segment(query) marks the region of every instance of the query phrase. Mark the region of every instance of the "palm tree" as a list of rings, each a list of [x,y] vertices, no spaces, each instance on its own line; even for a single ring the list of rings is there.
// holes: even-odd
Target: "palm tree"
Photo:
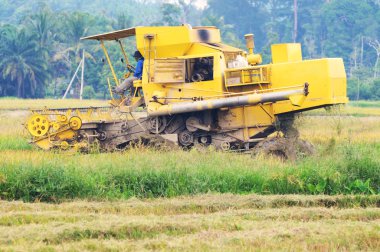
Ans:
[[[71,58],[74,57],[74,66],[81,60],[82,46],[80,38],[85,36],[91,26],[92,20],[90,20],[90,16],[88,14],[78,13],[74,13],[69,15],[65,15],[66,21],[63,27],[66,31],[65,36],[65,41],[61,45],[57,46],[59,48],[53,58],[55,62],[63,60],[69,67],[73,63]],[[85,57],[93,59],[93,58],[90,54],[86,52]]]
[[[54,50],[54,55],[52,55],[51,65],[54,70],[53,74],[55,79],[59,76],[63,76],[67,79],[71,77],[78,64],[82,58],[82,53],[84,48],[84,44],[80,42],[80,38],[87,35],[88,31],[95,21],[89,14],[85,13],[74,12],[69,14],[62,14],[60,19],[64,19],[66,21],[62,23],[60,28],[65,31],[59,39],[58,38],[59,42],[56,42]],[[95,61],[94,57],[88,52],[93,50],[85,50],[85,58]],[[92,47],[87,45],[86,47],[93,49]],[[54,93],[56,93],[56,87],[54,87]]]
[[[117,19],[112,21],[112,28],[116,30],[119,30],[129,28],[132,26],[132,22],[133,20],[132,16],[129,15],[124,13],[120,13],[119,15],[118,13]]]
[[[44,56],[38,49],[38,43],[35,36],[28,34],[24,28],[19,30],[14,27],[13,28],[9,28],[2,33],[2,41],[0,49],[0,77],[3,79],[8,79],[15,87],[17,97],[35,97],[43,95],[44,88],[46,83],[49,78],[49,74],[47,70],[47,60]]]
[[[40,10],[37,14],[31,15],[28,19],[28,27],[32,33],[36,34],[36,37],[38,41],[39,47],[42,48],[51,47],[52,45],[52,41],[54,36],[54,32],[53,30],[56,24],[56,21],[50,9],[45,8]]]

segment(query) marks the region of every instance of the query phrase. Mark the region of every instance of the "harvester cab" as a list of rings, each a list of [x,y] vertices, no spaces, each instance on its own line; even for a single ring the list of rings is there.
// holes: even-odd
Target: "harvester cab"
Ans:
[[[282,131],[287,136],[288,122],[293,120],[295,114],[299,112],[348,102],[346,95],[346,76],[342,59],[330,58],[302,60],[301,44],[282,44],[272,45],[272,63],[263,65],[260,55],[255,53],[254,35],[250,34],[245,35],[248,52],[222,43],[219,29],[212,27],[193,27],[187,25],[172,27],[138,27],[82,38],[86,40],[98,40],[103,49],[114,80],[108,80],[112,106],[104,114],[95,109],[90,110],[83,109],[86,114],[69,111],[38,111],[33,114],[43,116],[50,125],[55,125],[57,119],[53,114],[62,114],[67,117],[65,122],[61,122],[62,128],[48,130],[45,134],[33,135],[33,142],[42,148],[49,149],[65,142],[65,146],[80,146],[97,142],[105,150],[123,148],[136,141],[158,138],[165,139],[184,147],[199,145],[207,146],[212,145],[221,150],[248,150],[264,140],[274,132]],[[116,41],[120,46],[128,71],[132,70],[122,43],[122,39],[135,36],[137,49],[144,58],[142,79],[135,81],[131,102],[126,104],[126,96],[117,97],[112,91],[113,86],[121,85],[106,48],[105,41]],[[78,129],[71,129],[69,121],[72,116],[80,118],[82,126]],[[138,107],[142,107],[142,112],[136,112]]]
[[[126,72],[122,77],[122,79],[126,79],[133,75],[135,71],[135,67],[129,62],[128,55],[123,44],[123,39],[134,36],[136,35],[134,27],[130,29],[124,30],[82,38],[82,40],[97,40],[99,41],[112,75],[112,79],[107,78],[107,82],[110,95],[111,99],[110,104],[115,107],[123,107],[126,105],[130,105],[130,107],[135,109],[136,107],[144,105],[144,101],[141,97],[142,94],[141,89],[141,80],[135,80],[128,96],[127,97],[123,94],[118,94],[114,92],[114,87],[121,86],[121,79],[119,79],[117,75],[110,56],[107,49],[106,44],[107,41],[113,41],[117,43],[120,49],[122,56],[121,60],[125,65]]]

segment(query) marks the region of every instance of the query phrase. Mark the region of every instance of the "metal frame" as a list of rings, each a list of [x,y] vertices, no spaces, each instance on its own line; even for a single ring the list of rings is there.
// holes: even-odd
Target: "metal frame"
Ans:
[[[118,87],[120,85],[119,81],[117,77],[114,69],[110,58],[107,50],[104,44],[104,41],[102,40],[100,40],[100,43],[105,55],[107,60],[113,76],[115,82]]]

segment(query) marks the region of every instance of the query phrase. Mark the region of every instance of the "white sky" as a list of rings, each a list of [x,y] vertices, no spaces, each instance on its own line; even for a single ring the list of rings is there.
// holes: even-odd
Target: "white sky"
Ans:
[[[201,9],[205,9],[208,5],[207,0],[185,0],[183,1],[187,4],[191,4],[195,6],[196,8]],[[157,0],[157,2],[174,3],[178,3],[178,1],[176,0]]]
[[[199,9],[205,9],[208,5],[208,4],[207,0],[185,0],[186,3],[190,3],[190,2]]]

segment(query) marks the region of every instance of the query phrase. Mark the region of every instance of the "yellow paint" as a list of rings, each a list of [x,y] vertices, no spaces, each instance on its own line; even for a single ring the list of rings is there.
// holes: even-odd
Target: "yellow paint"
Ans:
[[[140,80],[136,80],[133,82],[133,86],[136,88],[142,87],[142,81]]]
[[[192,27],[188,25],[172,27],[135,27],[136,47],[145,58],[144,63],[142,80],[133,82],[135,87],[141,89],[148,114],[157,111],[169,115],[178,103],[189,102],[193,100],[203,100],[207,102],[197,107],[198,110],[213,109],[213,100],[248,95],[249,103],[254,105],[222,108],[217,111],[217,120],[221,130],[234,130],[234,137],[246,141],[257,134],[274,125],[277,116],[281,114],[303,111],[348,102],[346,91],[346,77],[343,60],[338,58],[327,58],[311,60],[302,60],[301,44],[282,44],[272,45],[272,64],[261,65],[261,55],[255,54],[253,35],[246,35],[248,52],[221,43],[220,31],[213,27]],[[111,113],[88,110],[84,114],[77,110],[68,110],[63,117],[48,118],[53,123],[46,134],[42,134],[45,138],[38,137],[36,131],[28,126],[29,131],[34,137],[34,142],[44,148],[49,148],[56,143],[45,140],[54,137],[71,144],[70,139],[76,134],[75,130],[65,128],[72,117],[77,115],[84,123],[96,120],[113,120]],[[305,83],[309,83],[309,93],[307,97],[300,95],[291,96],[289,100],[259,104],[261,94],[282,91],[299,89]],[[193,72],[194,63],[201,58],[207,58],[212,60],[212,79],[203,81],[192,82],[189,74]],[[100,41],[115,82],[119,86],[119,81],[116,75],[104,43]],[[127,56],[121,43],[121,38],[116,38],[128,65]],[[122,100],[111,102],[115,106],[122,106]],[[245,57],[245,62],[239,61],[238,57]],[[134,97],[133,104],[137,103],[139,97]],[[141,93],[136,91],[137,96]]]
[[[75,116],[75,117],[70,118],[69,125],[71,129],[77,131],[75,130],[79,130],[82,126],[82,121],[79,117]]]
[[[121,118],[113,118],[112,110],[109,109],[86,108],[88,109],[78,109],[54,110],[45,109],[38,112],[34,111],[27,121],[26,127],[32,136],[32,143],[45,150],[53,148],[62,148],[61,143],[64,141],[68,142],[70,148],[75,146],[83,147],[83,143],[79,144],[76,141],[77,132],[81,129],[83,123],[90,123],[94,121],[117,121]],[[49,127],[43,132],[38,131],[43,128],[42,127],[47,125]]]
[[[301,107],[294,107],[290,101],[275,103],[273,113],[278,114],[291,111],[307,109],[319,106],[329,105],[347,102],[346,91],[346,78],[343,61],[339,59],[302,60],[301,44],[277,44],[271,46],[272,54],[272,64],[235,68],[227,68],[228,61],[239,55],[245,55],[248,59],[254,55],[254,40],[252,34],[246,34],[248,55],[242,50],[221,44],[220,31],[214,27],[192,27],[188,25],[173,27],[136,27],[136,42],[137,48],[145,58],[142,82],[137,85],[142,87],[146,104],[151,108],[160,106],[151,106],[152,98],[157,92],[164,93],[170,99],[164,102],[168,104],[187,101],[173,98],[207,97],[207,99],[227,97],[230,93],[265,92],[271,92],[278,89],[288,89],[308,82],[310,86],[310,93]],[[186,81],[175,83],[155,82],[153,77],[155,73],[155,60],[166,61],[195,59],[201,57],[214,57],[213,80],[209,81],[187,83]],[[300,104],[303,99],[299,97],[292,97],[293,103]],[[178,70],[173,68],[173,73]]]
[[[105,46],[103,41],[101,41],[101,46],[103,50],[105,55],[111,71],[115,82],[117,86],[119,85],[119,81],[114,70],[112,63],[107,50]]]
[[[112,100],[114,100],[113,92],[111,86],[111,84],[109,78],[107,78],[107,81],[110,94]]]
[[[271,46],[272,58],[272,63],[274,64],[290,62],[295,62],[302,61],[302,59],[301,44],[296,43],[292,44],[288,43],[290,44],[276,44]]]
[[[260,64],[262,63],[262,59],[261,55],[257,54],[251,54],[247,55],[247,60],[250,65],[255,65]]]
[[[50,127],[50,123],[47,117],[42,115],[36,114],[34,114],[28,119],[27,124],[27,128],[31,135],[35,137],[39,137],[44,135],[49,131]]]
[[[290,96],[289,99],[292,105],[300,107],[303,103],[305,101],[306,97],[305,95],[292,95],[294,96]]]
[[[254,41],[254,35],[252,34],[247,34],[244,36],[246,41],[246,46],[248,50],[247,60],[250,65],[255,65],[260,64],[262,63],[262,59],[261,55],[257,54],[254,53],[255,44]]]
[[[301,106],[297,107],[293,106],[290,102],[286,101],[280,102],[274,104],[274,113],[279,114],[288,112],[308,109],[323,106],[343,103],[347,103],[348,99],[346,95],[346,78],[345,71],[342,59],[319,59],[317,60],[310,60],[295,62],[290,62],[271,65],[271,84],[273,88],[278,88],[305,83],[305,82],[309,83],[309,94]]]
[[[130,64],[129,63],[128,57],[124,48],[121,41],[119,40],[118,42],[121,50],[123,54],[126,66],[128,68]]]
[[[147,80],[147,72],[144,73],[142,84],[145,100],[151,110],[164,110],[170,112],[168,106],[152,105],[152,95],[158,91],[166,93],[166,97],[175,98],[208,97],[206,99],[220,99],[232,93],[269,92],[276,90],[290,90],[305,83],[310,83],[308,97],[302,95],[292,96],[289,101],[278,102],[265,105],[266,113],[259,105],[246,107],[245,112],[241,109],[232,109],[235,118],[219,117],[218,122],[228,128],[255,127],[256,129],[247,131],[257,133],[257,129],[263,130],[274,123],[274,118],[279,114],[308,109],[347,102],[346,91],[346,78],[343,61],[339,59],[302,60],[301,44],[280,44],[271,46],[273,64],[235,68],[227,68],[227,60],[231,60],[231,55],[245,55],[243,51],[237,49],[233,50],[222,46],[217,47],[194,40],[193,31],[188,26],[155,28],[154,27],[136,28],[136,42],[141,53],[146,52],[146,41],[144,41],[144,34],[154,34],[154,38],[150,43],[155,47],[150,49],[151,53],[154,49],[154,56],[150,53],[150,67],[144,66],[144,70],[150,69],[150,75],[154,75],[154,57],[164,60],[177,59],[188,59],[200,57],[214,57],[213,81],[186,83],[155,83]],[[259,57],[254,54],[254,42],[248,41],[247,44],[249,52],[246,56],[249,63],[254,64],[258,63]],[[168,105],[187,101],[178,99],[171,99],[164,102]],[[253,94],[250,99],[257,99]],[[219,30],[212,29],[214,33]],[[217,40],[218,36],[214,36]]]

